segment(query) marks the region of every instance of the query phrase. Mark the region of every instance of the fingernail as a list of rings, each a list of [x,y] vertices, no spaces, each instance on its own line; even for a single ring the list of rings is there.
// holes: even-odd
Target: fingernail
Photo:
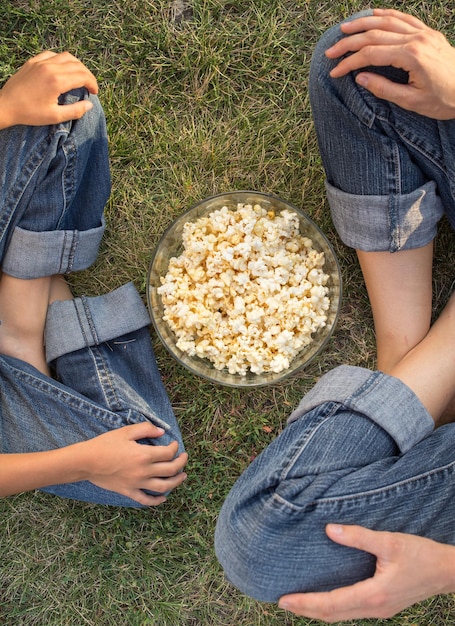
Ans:
[[[343,526],[338,524],[329,524],[328,526],[332,534],[337,535],[339,536],[343,534]]]
[[[356,82],[360,85],[364,87],[367,87],[368,83],[368,77],[364,74],[359,74],[356,78]]]

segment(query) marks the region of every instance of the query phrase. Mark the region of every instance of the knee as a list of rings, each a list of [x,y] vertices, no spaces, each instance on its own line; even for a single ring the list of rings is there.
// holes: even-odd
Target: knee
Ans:
[[[63,123],[62,126],[67,127],[71,136],[74,137],[74,141],[78,144],[82,144],[89,140],[101,140],[107,144],[107,134],[105,116],[103,108],[99,99],[96,95],[91,94],[84,88],[78,88],[65,93],[60,96],[59,101],[62,105],[69,104],[89,99],[93,106],[91,110],[84,114],[80,119]]]
[[[253,511],[254,507],[233,502],[231,493],[229,498],[224,504],[219,514],[214,537],[215,552],[227,580],[242,593],[259,601],[276,602],[281,595],[277,591],[280,585],[280,573],[277,569],[274,546],[267,544],[267,532]]]
[[[371,10],[366,10],[355,14],[342,22],[334,25],[324,32],[315,47],[312,57],[310,69],[310,87],[317,77],[319,81],[325,77],[330,81],[329,74],[330,70],[337,64],[337,60],[328,59],[325,55],[326,50],[339,41],[344,35],[340,28],[340,24],[364,16],[373,14]]]
[[[341,546],[330,541],[325,533],[326,519],[316,511],[297,511],[276,499],[260,505],[250,502],[237,505],[228,499],[220,513],[215,532],[215,552],[227,579],[232,585],[246,595],[263,602],[277,602],[281,596],[291,593],[328,591],[338,587],[354,584],[373,575],[375,566],[375,558],[367,553]]]
[[[358,18],[372,15],[373,11],[370,9],[358,12],[336,24],[328,28],[321,36],[315,48],[314,57],[317,58],[324,54],[325,50],[326,50],[333,45],[343,37],[345,36],[341,30],[340,25],[346,22],[352,21]]]

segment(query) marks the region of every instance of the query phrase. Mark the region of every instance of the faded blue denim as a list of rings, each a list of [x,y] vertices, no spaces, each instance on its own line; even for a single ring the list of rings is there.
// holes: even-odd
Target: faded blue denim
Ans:
[[[434,430],[433,421],[415,394],[399,380],[385,374],[351,366],[343,366],[325,374],[301,402],[282,433],[251,464],[234,485],[221,509],[215,533],[215,551],[228,579],[244,593],[262,601],[277,601],[282,595],[293,592],[322,591],[354,583],[374,574],[375,556],[336,544],[328,539],[324,529],[328,522],[362,525],[374,529],[412,533],[455,545],[455,423]],[[455,227],[455,155],[455,121],[439,122],[407,112],[384,101],[380,101],[356,85],[352,75],[334,80],[328,76],[334,62],[325,58],[324,51],[343,35],[337,26],[325,33],[315,51],[310,74],[310,95],[323,163],[327,174],[327,189],[334,222],[345,244],[365,250],[397,250],[422,246],[434,238],[438,221],[444,213]],[[405,81],[404,73],[387,69],[383,72]]]
[[[103,111],[97,99],[92,97],[94,108],[79,120],[48,127],[15,126],[0,131],[0,256],[3,272],[25,279],[86,269],[96,258],[104,227],[103,211],[110,192],[110,176],[108,158],[108,148]],[[67,95],[66,100],[73,101],[84,96],[85,90],[78,90]]]
[[[360,524],[368,528],[417,534],[455,545],[455,528],[453,521],[455,502],[455,423],[433,430],[433,420],[414,393],[399,380],[385,374],[351,366],[341,366],[323,376],[290,417],[287,427],[251,464],[240,477],[228,495],[221,509],[215,533],[215,551],[227,577],[242,592],[261,601],[276,601],[284,594],[302,591],[321,591],[352,584],[374,574],[375,558],[367,553],[335,544],[327,538],[324,530],[327,523]]]
[[[0,453],[31,452],[58,448],[90,438],[122,426],[148,420],[164,428],[166,432],[161,438],[141,443],[166,445],[173,440],[179,441],[179,452],[184,451],[180,431],[158,371],[149,336],[149,315],[134,285],[129,283],[112,292],[96,297],[78,297],[71,301],[55,302],[49,307],[46,328],[46,356],[54,374],[53,379],[45,376],[23,361],[0,354]],[[104,228],[103,210],[110,191],[110,179],[104,114],[97,98],[92,98],[95,107],[79,120],[49,127],[14,127],[0,132],[0,256],[3,272],[23,279],[84,269],[95,260]],[[74,484],[57,485],[43,490],[68,498],[113,505],[140,506],[137,502],[82,481]],[[79,90],[66,97],[73,99],[88,96]]]
[[[343,36],[337,25],[325,33],[316,47],[311,65],[309,89],[312,108],[322,161],[326,174],[327,193],[334,224],[344,242],[351,247],[367,251],[387,250],[391,252],[424,246],[434,238],[439,220],[445,212],[451,224],[455,228],[455,120],[439,121],[412,113],[386,101],[375,98],[371,93],[355,84],[353,73],[338,79],[330,79],[329,72],[338,61],[329,59],[324,55],[324,51]],[[398,82],[407,82],[407,73],[393,68],[372,68]]]

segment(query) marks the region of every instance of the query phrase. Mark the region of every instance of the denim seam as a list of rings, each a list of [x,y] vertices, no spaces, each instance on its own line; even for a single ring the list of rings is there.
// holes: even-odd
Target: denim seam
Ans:
[[[362,397],[366,393],[370,393],[373,389],[373,388],[377,387],[381,380],[382,379],[381,372],[375,371],[377,372],[372,372],[356,391],[344,400],[343,405],[348,406],[353,403],[354,400]]]
[[[124,421],[119,419],[119,415],[108,409],[100,406],[81,396],[72,393],[65,388],[59,387],[53,384],[49,380],[45,380],[15,367],[9,362],[4,361],[7,367],[13,372],[16,378],[31,386],[52,398],[59,398],[69,406],[78,410],[83,410],[88,415],[111,426],[116,422],[120,425]]]
[[[400,488],[412,485],[423,480],[434,478],[438,478],[440,473],[455,472],[455,461],[441,467],[435,468],[430,471],[412,477],[381,488],[370,490],[356,494],[351,494],[340,497],[335,497],[321,498],[313,503],[316,506],[340,502],[356,501],[359,498],[370,498],[379,495],[385,495]]]
[[[342,403],[333,401],[326,403],[326,413],[319,416],[318,420],[311,429],[305,432],[303,437],[299,441],[298,447],[295,454],[287,465],[283,469],[280,475],[280,480],[286,480],[288,474],[292,469],[295,463],[301,455],[302,451],[308,444],[319,429],[327,420],[333,417],[342,405]]]
[[[64,273],[71,273],[74,264],[74,260],[76,252],[77,245],[79,240],[79,232],[75,229],[72,233],[71,242],[69,251],[67,267]]]
[[[405,145],[409,146],[427,160],[440,170],[441,174],[450,182],[445,169],[442,164],[426,151],[422,146],[415,142],[407,135],[400,131],[399,127],[391,122],[387,117],[380,114],[375,114],[377,120],[386,125],[391,127]],[[390,251],[394,252],[402,248],[402,236],[399,222],[396,212],[396,199],[394,195],[390,198],[389,213],[389,225],[392,238],[390,247]],[[396,140],[393,145],[395,172],[395,179],[398,183],[395,190],[397,194],[401,194],[402,184],[402,180],[399,153]]]
[[[52,136],[49,133],[40,143],[36,148],[22,169],[21,176],[12,190],[11,194],[6,198],[2,210],[2,216],[0,220],[0,240],[2,240],[14,214],[17,213],[17,206],[22,195],[36,172],[39,168],[46,154]]]
[[[278,503],[282,506],[296,512],[300,512],[310,508],[322,508],[327,505],[350,503],[355,503],[356,501],[363,500],[363,506],[365,506],[366,500],[378,496],[382,496],[390,494],[395,491],[407,486],[409,487],[421,481],[439,477],[440,473],[455,473],[455,461],[441,467],[435,468],[432,470],[405,480],[400,481],[380,488],[342,496],[322,498],[308,502],[303,506],[298,506],[287,500],[278,494],[274,493],[272,497],[272,502]]]
[[[109,374],[109,370],[106,366],[103,356],[99,350],[94,350],[90,346],[89,351],[95,366],[99,381],[107,404],[111,411],[120,410],[124,408],[119,400],[119,397],[117,393],[111,377]]]
[[[78,324],[86,346],[90,345],[90,340],[87,336],[80,312],[78,306],[77,302],[74,298],[72,301],[73,306],[75,310],[78,321]],[[82,296],[81,298],[78,300],[82,300]]]
[[[391,199],[393,215],[393,227],[391,231],[392,235],[391,250],[399,250],[401,246],[401,238],[399,221],[397,213],[397,209],[396,192],[400,193],[402,188],[402,183],[401,166],[398,147],[394,141],[392,147],[393,156],[395,191]]]
[[[86,320],[92,334],[93,342],[98,346],[100,342],[99,339],[94,322],[92,318],[88,300],[86,296],[81,296],[80,300],[86,317]],[[90,342],[89,341],[88,346]]]
[[[76,186],[75,181],[75,165],[77,154],[77,150],[73,136],[72,136],[68,130],[66,140],[62,146],[62,151],[66,158],[66,166],[64,170],[64,179],[62,182],[62,188],[64,196],[64,208],[62,212],[61,220],[65,214],[68,203],[68,196],[72,194]]]
[[[63,231],[63,244],[61,248],[60,261],[60,266],[62,273],[66,273],[67,272],[63,269],[64,263],[64,258],[67,242],[67,235],[68,237],[67,231]]]
[[[398,135],[404,144],[412,147],[415,151],[420,153],[424,158],[428,160],[442,172],[446,177],[446,172],[442,164],[421,147],[421,146],[413,141],[408,136],[403,133],[385,117],[377,114],[377,119],[384,123],[393,128],[394,132]]]

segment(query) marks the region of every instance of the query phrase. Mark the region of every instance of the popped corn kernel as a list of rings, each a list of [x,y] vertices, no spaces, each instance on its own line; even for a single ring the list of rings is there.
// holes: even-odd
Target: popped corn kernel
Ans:
[[[239,204],[235,212],[226,206],[184,226],[182,237],[184,250],[180,256],[170,259],[168,270],[158,289],[164,308],[163,318],[177,336],[177,347],[190,355],[209,359],[217,370],[226,369],[231,373],[245,376],[248,371],[258,374],[270,371],[278,373],[289,368],[293,359],[303,347],[309,344],[318,328],[325,326],[330,303],[327,284],[329,276],[324,272],[324,253],[314,250],[311,239],[299,234],[299,216],[293,211],[266,210],[259,205]]]

